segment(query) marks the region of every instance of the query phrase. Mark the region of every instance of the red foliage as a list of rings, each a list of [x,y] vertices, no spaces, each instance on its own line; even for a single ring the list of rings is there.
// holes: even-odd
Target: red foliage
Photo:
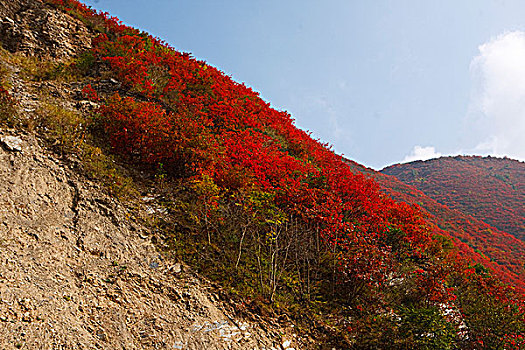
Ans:
[[[168,112],[157,102],[139,102],[130,97],[112,96],[100,110],[107,133],[115,150],[123,154],[138,155],[142,161],[153,165],[161,161],[167,168],[180,168],[181,164],[192,171],[182,172],[200,177],[204,172],[226,191],[234,191],[244,188],[256,188],[272,195],[277,206],[288,213],[320,228],[324,239],[343,253],[342,267],[362,270],[355,273],[362,276],[373,274],[375,266],[387,267],[393,253],[384,248],[388,232],[403,232],[398,238],[404,240],[411,255],[420,256],[430,241],[430,233],[417,210],[383,195],[375,183],[361,175],[353,174],[340,157],[296,127],[288,114],[271,109],[255,92],[243,85],[236,83],[219,71],[184,54],[168,49],[157,40],[141,34],[131,33],[111,38],[101,34],[93,43],[93,52],[101,60],[109,63],[112,69],[126,85],[170,107],[174,111]],[[357,262],[368,261],[364,266]]]
[[[97,93],[90,84],[88,84],[83,88],[81,92],[83,97],[92,101],[99,101],[99,97]]]
[[[102,124],[110,138],[113,149],[121,154],[140,157],[141,161],[153,165],[161,163],[179,169],[184,169],[192,172],[209,167],[208,160],[218,148],[214,141],[214,137],[210,134],[205,126],[180,114],[173,112],[168,113],[156,103],[150,102],[140,102],[131,97],[123,98],[116,94],[106,100],[106,105],[101,106],[99,111],[102,116]]]
[[[373,171],[353,162],[348,161],[349,165],[356,171],[368,174],[378,182],[384,190],[395,199],[419,205],[428,215],[428,221],[435,224],[432,232],[453,238],[456,246],[464,255],[474,262],[481,263],[494,272],[504,281],[513,285],[525,293],[525,268],[523,264],[525,260],[525,243],[509,234],[487,224],[468,215],[439,203],[419,190],[402,182],[394,177]]]
[[[428,196],[453,209],[457,209],[512,235],[525,242],[525,208],[523,204],[523,198],[525,191],[525,163],[505,158],[462,156],[456,157],[443,157],[438,159],[426,161],[419,161],[406,164],[400,164],[386,168],[382,172],[396,177],[402,181],[419,189]]]
[[[375,182],[351,171],[349,167],[324,144],[312,139],[307,133],[296,128],[289,114],[272,109],[251,89],[235,82],[218,70],[170,48],[160,40],[123,25],[116,19],[103,14],[96,14],[75,1],[67,1],[67,7],[85,17],[101,19],[107,31],[93,40],[93,52],[98,59],[108,63],[119,79],[129,87],[143,94],[150,102],[142,102],[130,97],[122,98],[116,95],[106,100],[100,111],[105,129],[115,150],[123,154],[139,157],[144,163],[154,165],[159,163],[183,176],[207,174],[226,191],[254,187],[271,194],[279,208],[319,228],[327,243],[346,253],[341,265],[351,269],[362,269],[356,274],[366,274],[373,270],[368,264],[360,265],[365,258],[372,264],[383,265],[397,253],[386,247],[390,232],[400,232],[396,238],[406,242],[406,252],[419,257],[430,243],[431,232],[421,213],[417,208],[395,201],[383,194]],[[63,1],[55,0],[58,4],[63,6]],[[165,106],[170,106],[170,111],[166,112]]]

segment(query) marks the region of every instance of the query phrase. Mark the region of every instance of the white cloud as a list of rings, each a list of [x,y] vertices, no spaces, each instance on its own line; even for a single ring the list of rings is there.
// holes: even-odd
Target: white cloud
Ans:
[[[418,145],[413,148],[413,149],[411,153],[404,158],[403,162],[410,162],[418,160],[426,160],[434,158],[437,158],[441,156],[441,153],[437,152],[433,146],[423,147]]]
[[[525,32],[515,31],[502,34],[479,46],[479,54],[471,62],[470,69],[473,83],[473,87],[466,127],[466,132],[477,136],[473,141],[477,144],[472,151],[478,154],[504,155],[521,160],[525,160]]]

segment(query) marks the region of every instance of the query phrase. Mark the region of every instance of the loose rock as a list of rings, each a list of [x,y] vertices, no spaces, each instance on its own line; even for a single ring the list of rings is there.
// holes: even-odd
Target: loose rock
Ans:
[[[22,145],[23,141],[18,137],[14,136],[2,136],[1,138],[0,136],[0,141],[5,148],[10,151],[17,152],[22,152]]]

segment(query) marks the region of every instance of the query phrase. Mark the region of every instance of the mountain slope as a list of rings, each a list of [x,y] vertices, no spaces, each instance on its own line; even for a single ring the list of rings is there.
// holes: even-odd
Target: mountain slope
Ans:
[[[525,260],[525,244],[511,235],[458,210],[452,209],[445,205],[438,202],[415,187],[405,183],[392,176],[366,168],[349,160],[348,163],[352,169],[368,175],[378,182],[385,191],[394,198],[409,203],[416,204],[428,213],[430,221],[437,226],[437,233],[447,235],[457,240],[456,244],[463,253],[474,261],[481,263],[495,272],[504,280],[525,291],[525,270],[523,264]]]
[[[75,38],[91,39],[91,35],[82,22],[38,1],[1,1],[0,6],[0,44],[24,55],[12,54],[0,47],[0,194],[0,295],[0,348],[5,349],[231,349],[280,348],[284,341],[302,347],[300,337],[292,336],[294,329],[276,322],[268,323],[252,314],[224,290],[195,273],[194,269],[171,257],[162,254],[162,250],[154,245],[155,234],[148,222],[153,220],[159,205],[154,198],[136,198],[132,201],[120,200],[120,195],[127,191],[124,184],[108,183],[125,180],[115,168],[94,151],[90,164],[79,161],[78,157],[68,151],[65,132],[75,134],[73,126],[93,105],[77,98],[82,90],[72,81],[67,82],[46,78],[39,74],[64,61],[53,61],[49,56],[68,58],[75,52],[86,50],[85,46],[74,42]],[[43,26],[58,34],[53,38],[42,31]],[[13,46],[12,35],[3,35],[9,30],[18,38],[17,46]],[[109,172],[103,175],[104,170],[95,167],[108,167]],[[45,59],[34,59],[38,55],[46,55]],[[38,25],[27,26],[34,20]]]
[[[134,212],[103,192],[98,185],[74,172],[71,165],[40,147],[38,140],[29,135],[21,134],[14,136],[0,131],[2,140],[9,136],[19,140],[21,152],[0,148],[0,190],[3,195],[0,201],[0,251],[3,257],[0,263],[0,291],[2,298],[0,305],[0,347],[4,349],[25,348],[30,349],[53,348],[73,349],[112,348],[141,349],[162,347],[204,349],[244,349],[258,346],[275,347],[282,343],[281,338],[270,334],[271,325],[258,323],[236,314],[230,303],[221,301],[220,291],[179,265],[161,256],[150,240],[149,229],[138,222]],[[271,332],[286,331],[278,328]]]
[[[96,13],[75,0],[27,1],[12,11],[15,19],[2,18],[2,29],[8,32],[3,43],[0,98],[0,124],[2,128],[37,135],[57,157],[69,161],[78,171],[100,183],[108,195],[150,215],[139,219],[163,259],[181,261],[221,286],[237,303],[235,310],[262,319],[293,323],[298,334],[312,340],[296,344],[302,348],[409,348],[472,349],[497,347],[520,348],[525,330],[523,298],[482,265],[460,254],[419,207],[391,199],[374,180],[354,171],[328,147],[296,128],[290,115],[273,109],[253,91],[204,62],[175,50],[157,38],[127,26],[107,14]],[[47,12],[54,14],[41,19],[64,18],[74,39],[76,27],[86,34],[91,45],[54,42],[46,26],[26,26],[23,17]],[[164,289],[146,292],[143,296],[146,303]],[[32,45],[11,45],[13,37]],[[168,331],[180,332],[173,323]],[[30,96],[20,90],[30,86]],[[82,235],[76,241],[82,250]],[[108,275],[110,281],[121,275]]]
[[[501,230],[509,233],[525,242],[525,163],[505,158],[456,156],[458,157],[446,157],[425,161],[420,161],[404,164],[399,164],[385,168],[380,172],[397,177],[400,180],[420,190],[428,196],[453,209],[457,209]]]

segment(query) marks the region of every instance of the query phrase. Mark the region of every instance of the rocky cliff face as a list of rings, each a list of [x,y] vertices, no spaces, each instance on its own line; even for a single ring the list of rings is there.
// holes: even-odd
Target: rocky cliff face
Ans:
[[[31,135],[20,134],[8,141],[12,133],[1,130],[2,146],[0,150],[0,283],[0,347],[4,349],[20,347],[31,349],[90,349],[94,348],[121,349],[163,348],[180,349],[270,348],[281,343],[275,336],[264,331],[257,324],[236,316],[231,305],[220,301],[220,292],[182,267],[163,258],[151,243],[148,230],[135,222],[128,209],[110,197],[104,195],[97,185],[76,173],[39,145],[37,138]],[[18,140],[15,148],[12,140]]]
[[[150,229],[134,218],[135,212],[106,194],[97,183],[88,179],[70,162],[66,161],[45,147],[38,134],[0,126],[0,287],[0,348],[49,349],[255,349],[290,348],[291,330],[253,320],[256,316],[240,315],[238,305],[224,298],[224,293],[181,265],[160,254],[151,241]],[[69,58],[89,47],[92,35],[83,23],[35,0],[9,0],[0,2],[0,43],[11,53],[59,59]],[[19,67],[0,61],[0,65],[9,77],[11,93],[18,99],[20,115],[29,120],[41,102],[33,92],[43,86],[21,80]],[[83,104],[69,99],[75,92],[72,84],[48,89],[66,108],[80,108]]]
[[[22,52],[27,55],[38,56],[44,56],[52,58],[67,58],[85,50],[90,47],[91,37],[85,25],[80,21],[57,11],[51,7],[47,6],[36,0],[7,0],[0,3],[0,36],[2,40],[2,45],[11,52]]]

